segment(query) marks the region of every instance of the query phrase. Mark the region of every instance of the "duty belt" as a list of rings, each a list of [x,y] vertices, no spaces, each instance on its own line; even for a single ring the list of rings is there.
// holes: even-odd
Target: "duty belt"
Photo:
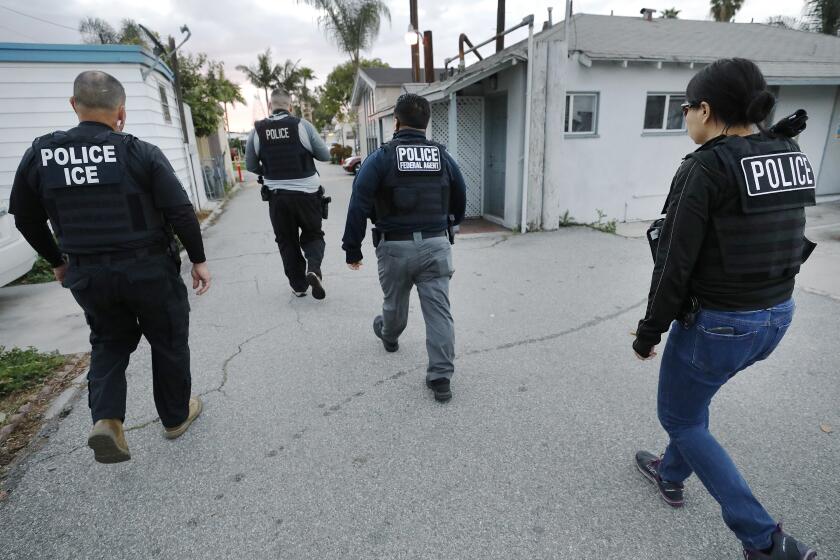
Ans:
[[[409,241],[414,239],[414,233],[393,233],[385,232],[382,237],[386,241]],[[442,237],[448,236],[446,231],[441,231],[432,233],[422,232],[421,235],[423,239]]]
[[[152,256],[167,254],[167,248],[162,246],[152,246],[148,247],[116,252],[110,252],[86,255],[88,254],[68,255],[68,259],[71,264],[78,265],[105,264],[137,259]]]

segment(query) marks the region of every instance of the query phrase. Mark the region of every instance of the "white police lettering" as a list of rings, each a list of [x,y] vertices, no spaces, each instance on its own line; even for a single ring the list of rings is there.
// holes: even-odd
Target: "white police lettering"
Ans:
[[[44,148],[40,150],[42,166],[47,167],[52,163],[61,167],[66,186],[100,184],[100,170],[96,164],[117,163],[116,149],[114,145],[83,146],[59,147],[54,149]]]
[[[289,128],[280,128],[278,129],[270,128],[266,130],[266,139],[270,140],[289,139]]]
[[[786,153],[749,157],[741,159],[741,164],[749,196],[760,196],[796,190],[815,189],[816,185],[813,169],[806,155],[800,152],[790,152]]]
[[[437,146],[398,146],[396,150],[398,171],[417,172],[440,172],[442,168],[440,151]]]

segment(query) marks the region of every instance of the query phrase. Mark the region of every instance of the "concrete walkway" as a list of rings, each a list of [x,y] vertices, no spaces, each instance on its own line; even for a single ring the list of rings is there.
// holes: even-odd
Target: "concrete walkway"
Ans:
[[[0,505],[0,554],[3,558],[412,559],[739,559],[739,545],[721,521],[717,505],[694,478],[687,483],[688,506],[680,512],[667,508],[632,468],[632,454],[639,448],[661,451],[666,439],[654,415],[658,362],[641,362],[632,357],[630,333],[643,313],[652,263],[646,242],[575,228],[552,233],[465,238],[456,243],[452,299],[458,337],[454,401],[440,406],[423,385],[425,364],[424,329],[416,300],[398,354],[387,354],[371,333],[371,321],[382,303],[372,246],[365,246],[366,267],[356,274],[344,267],[340,239],[351,180],[335,167],[324,166],[321,178],[335,201],[327,228],[326,301],[291,297],[263,204],[254,185],[241,191],[205,238],[214,284],[210,294],[192,300],[193,389],[205,399],[205,413],[181,440],[165,441],[153,407],[148,348],[142,344],[129,367],[128,437],[134,459],[115,467],[96,464],[84,443],[90,424],[84,398],[12,478],[10,497]],[[840,301],[798,289],[798,317],[777,353],[727,385],[713,406],[713,427],[769,510],[795,534],[819,547],[821,558],[840,558],[840,439],[819,430],[822,422],[840,429],[837,336]],[[830,257],[828,251],[814,254],[815,267]]]

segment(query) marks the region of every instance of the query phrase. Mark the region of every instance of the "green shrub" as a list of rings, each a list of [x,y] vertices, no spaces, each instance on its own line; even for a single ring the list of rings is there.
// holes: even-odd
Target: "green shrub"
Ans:
[[[15,285],[34,284],[51,282],[55,280],[55,278],[52,267],[46,260],[39,256],[35,262],[31,270],[25,275],[11,284]]]
[[[65,362],[65,358],[55,353],[43,353],[34,348],[21,349],[17,348],[7,349],[0,345],[0,398],[7,396],[18,391],[27,389],[37,384]]]

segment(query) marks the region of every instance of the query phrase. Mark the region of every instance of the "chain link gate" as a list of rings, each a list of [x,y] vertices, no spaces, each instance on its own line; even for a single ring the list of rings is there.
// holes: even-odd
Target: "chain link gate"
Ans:
[[[457,154],[452,154],[458,163],[466,183],[467,191],[466,218],[482,217],[483,213],[484,173],[484,98],[458,96],[457,101]],[[449,100],[431,104],[431,139],[445,145],[449,146]]]

